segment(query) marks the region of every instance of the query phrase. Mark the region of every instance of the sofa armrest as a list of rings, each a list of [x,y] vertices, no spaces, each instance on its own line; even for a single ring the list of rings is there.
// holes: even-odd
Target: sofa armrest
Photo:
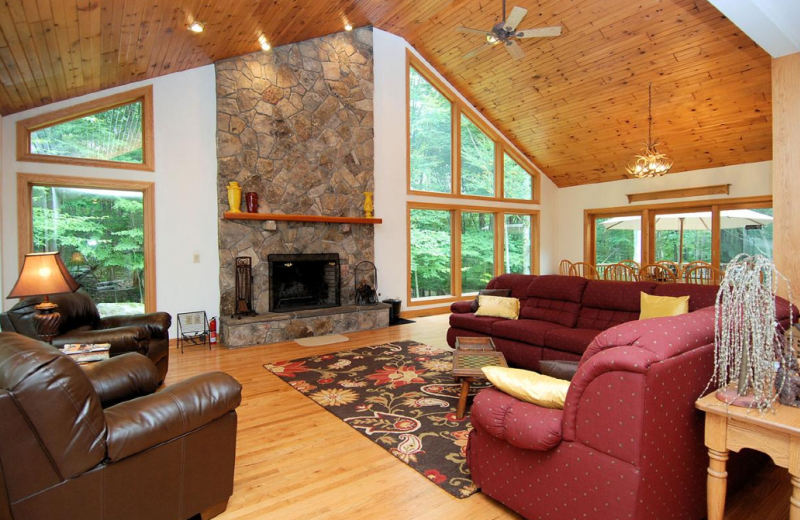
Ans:
[[[110,461],[115,462],[183,435],[206,425],[236,409],[241,401],[241,385],[229,375],[219,372],[198,375],[171,386],[160,392],[121,403],[105,410],[107,429],[107,456]]]
[[[450,309],[452,313],[457,313],[459,314],[472,312],[471,307],[473,300],[467,301],[457,301],[452,303]]]
[[[74,343],[83,344],[99,344],[106,343],[110,344],[109,354],[113,356],[128,352],[137,352],[146,356],[150,335],[146,328],[139,327],[122,327],[100,330],[71,330],[53,339],[53,346],[61,346]]]
[[[577,372],[579,365],[579,361],[551,360],[541,360],[539,364],[541,374],[563,380],[571,381]]]
[[[165,312],[156,312],[147,314],[120,316],[112,316],[101,318],[97,324],[96,328],[100,330],[105,329],[111,329],[123,327],[142,327],[148,330],[152,337],[157,338],[168,338],[168,334],[171,323],[171,315]]]
[[[109,407],[121,402],[142,396],[151,394],[156,391],[159,385],[159,373],[152,361],[146,357],[135,353],[128,353],[99,362],[87,364],[84,368],[84,372],[88,377],[104,408]]]
[[[489,388],[478,393],[471,408],[471,420],[491,435],[522,449],[548,451],[559,445],[562,439],[562,410],[549,409],[521,401],[495,389]]]

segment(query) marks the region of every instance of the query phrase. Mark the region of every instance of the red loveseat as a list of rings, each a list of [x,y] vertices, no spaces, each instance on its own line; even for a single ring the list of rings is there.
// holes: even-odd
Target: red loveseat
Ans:
[[[703,415],[695,410],[694,402],[705,389],[713,370],[714,308],[709,308],[685,315],[627,323],[600,333],[588,348],[571,383],[563,411],[548,409],[520,401],[491,388],[478,393],[471,410],[472,431],[468,443],[468,460],[472,478],[481,491],[528,518],[556,520],[567,519],[699,519],[705,515],[705,485],[707,458],[703,440]]]
[[[451,306],[450,327],[446,335],[449,345],[454,347],[456,336],[481,336],[492,337],[498,350],[503,352],[510,365],[537,371],[541,360],[558,360],[579,361],[593,339],[604,330],[640,318],[640,292],[662,296],[690,296],[689,307],[690,312],[714,305],[719,287],[687,284],[663,284],[648,282],[591,281],[578,277],[555,275],[534,276],[528,275],[506,274],[495,278],[487,285],[487,289],[510,289],[512,297],[518,298],[521,303],[519,320],[475,316],[469,309],[471,302],[456,302]],[[788,304],[783,300],[779,318],[785,321],[784,326],[788,326]]]

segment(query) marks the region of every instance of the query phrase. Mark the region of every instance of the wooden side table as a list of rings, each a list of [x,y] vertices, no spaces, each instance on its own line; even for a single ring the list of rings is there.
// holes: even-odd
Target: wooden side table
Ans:
[[[726,405],[715,397],[715,391],[696,402],[696,407],[706,413],[705,432],[705,443],[708,449],[709,459],[707,482],[707,506],[708,520],[722,520],[724,515],[727,481],[726,465],[730,451],[738,452],[744,448],[753,449],[769,455],[775,464],[789,470],[793,487],[790,503],[790,520],[800,520],[800,409],[775,403],[775,413],[762,414],[757,410]]]
[[[456,382],[461,382],[461,390],[457,410],[457,419],[463,419],[466,411],[466,406],[471,383],[476,381],[487,380],[481,369],[487,366],[493,366],[508,367],[504,357],[501,352],[489,350],[482,350],[460,349],[455,351],[453,358],[453,376]]]

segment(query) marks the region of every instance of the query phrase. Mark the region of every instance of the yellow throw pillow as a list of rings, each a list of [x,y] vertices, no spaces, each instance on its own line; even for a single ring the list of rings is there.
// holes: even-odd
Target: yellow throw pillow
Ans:
[[[478,300],[479,302],[479,307],[475,314],[477,316],[488,316],[504,318],[513,320],[517,320],[519,315],[520,305],[519,299],[515,298],[484,295],[480,295]]]
[[[499,390],[520,400],[538,405],[546,408],[559,409],[563,408],[570,382],[543,375],[535,372],[519,369],[491,366],[481,368],[489,381]]]
[[[640,320],[652,318],[675,316],[685,314],[689,312],[689,296],[677,297],[654,296],[641,292],[641,305]]]

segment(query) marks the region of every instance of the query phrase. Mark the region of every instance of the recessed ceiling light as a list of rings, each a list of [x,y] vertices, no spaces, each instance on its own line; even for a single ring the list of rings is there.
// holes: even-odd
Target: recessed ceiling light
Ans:
[[[345,31],[349,31],[348,32],[353,30],[353,26],[349,23],[346,23],[344,27]]]
[[[271,46],[264,35],[261,35],[258,39],[260,46],[263,51],[269,51],[271,48]]]
[[[189,30],[195,33],[201,33],[203,32],[205,27],[205,23],[200,21],[194,20],[188,27]]]

